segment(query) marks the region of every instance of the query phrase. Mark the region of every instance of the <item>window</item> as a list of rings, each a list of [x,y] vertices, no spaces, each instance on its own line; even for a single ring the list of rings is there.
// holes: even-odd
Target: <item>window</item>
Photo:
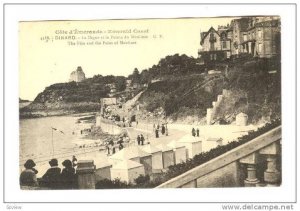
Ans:
[[[246,41],[247,41],[247,34],[243,34],[243,40]]]
[[[259,43],[258,46],[258,52],[261,53],[262,51],[262,46],[263,48],[262,43]]]
[[[210,60],[213,60],[213,54],[210,54]]]
[[[217,58],[217,54],[214,54],[214,60],[218,59]]]
[[[258,38],[262,38],[262,31],[260,30],[258,30]]]
[[[226,41],[223,41],[223,48],[226,49],[227,48]]]

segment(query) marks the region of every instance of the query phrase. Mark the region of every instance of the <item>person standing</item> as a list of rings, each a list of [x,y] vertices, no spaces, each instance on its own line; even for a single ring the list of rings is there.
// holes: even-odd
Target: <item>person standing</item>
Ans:
[[[71,189],[75,188],[76,179],[75,178],[75,170],[73,166],[71,161],[70,160],[66,160],[62,162],[62,164],[64,167],[61,173],[61,188],[66,189]]]
[[[145,145],[144,144],[145,139],[142,133],[141,135],[141,145]]]
[[[60,187],[60,176],[61,170],[58,166],[58,160],[56,159],[51,159],[49,162],[50,167],[42,177],[42,183],[47,187],[54,189],[59,189]]]
[[[74,154],[72,157],[72,166],[75,167],[77,166],[77,159]]]
[[[156,129],[155,132],[156,138],[159,138],[159,129]]]
[[[195,138],[196,133],[195,135],[195,130],[196,129],[192,128],[192,137],[193,135]]]
[[[141,138],[139,134],[137,137],[137,142],[139,146],[140,144]]]
[[[161,132],[163,136],[165,133],[165,128],[164,124],[162,124],[162,127]]]
[[[36,176],[36,174],[39,172],[33,168],[37,165],[35,163],[32,159],[28,159],[24,164],[25,170],[22,171],[20,177],[20,185],[29,186],[38,186],[38,182]]]
[[[199,137],[199,131],[200,133],[199,129],[198,127],[196,131],[197,137]]]

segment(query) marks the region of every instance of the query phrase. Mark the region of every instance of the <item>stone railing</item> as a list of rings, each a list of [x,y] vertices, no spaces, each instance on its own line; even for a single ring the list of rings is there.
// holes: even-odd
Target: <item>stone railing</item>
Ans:
[[[256,186],[278,186],[281,181],[281,165],[278,161],[281,157],[281,125],[232,150],[227,152],[222,155],[184,173],[160,185],[155,188],[186,188],[190,187],[194,188],[201,187],[241,187],[245,186],[249,187]]]

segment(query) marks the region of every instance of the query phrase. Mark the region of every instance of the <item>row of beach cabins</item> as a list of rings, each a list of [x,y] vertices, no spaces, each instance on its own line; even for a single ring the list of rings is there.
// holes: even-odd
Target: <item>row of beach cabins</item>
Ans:
[[[106,179],[112,180],[117,179],[129,183],[135,183],[135,179],[142,175],[149,175],[149,176],[161,173],[167,170],[169,166],[183,162],[202,152],[223,144],[223,140],[220,138],[214,138],[194,137],[190,135],[186,135],[177,141],[172,141],[167,144],[161,144],[155,145],[149,144],[142,146],[130,146],[123,149],[110,156],[104,158],[92,160],[83,160],[78,162],[77,172],[78,174],[79,189],[87,189],[94,188],[94,185],[99,181]],[[204,144],[206,148],[202,148]]]

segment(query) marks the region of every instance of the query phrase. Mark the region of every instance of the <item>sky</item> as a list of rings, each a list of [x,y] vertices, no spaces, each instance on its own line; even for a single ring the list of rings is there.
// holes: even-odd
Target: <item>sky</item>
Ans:
[[[21,99],[32,100],[50,84],[68,82],[71,72],[76,70],[77,66],[81,66],[87,78],[98,74],[105,75],[117,75],[128,76],[136,68],[141,71],[150,67],[158,63],[160,59],[168,55],[180,54],[185,54],[196,58],[198,50],[200,47],[200,32],[207,31],[212,26],[216,28],[220,25],[228,25],[233,18],[184,18],[182,19],[155,19],[133,20],[111,20],[89,21],[57,21],[23,22],[19,22],[19,79],[20,83],[19,90]],[[75,30],[80,31],[88,31],[93,30],[98,32],[93,34],[74,34]],[[65,39],[62,40],[59,36],[75,36],[75,40]],[[120,44],[122,41],[136,42],[136,44]],[[148,38],[136,38],[136,36],[142,36]],[[78,45],[77,41],[86,45]],[[72,41],[74,45],[70,45],[69,41]],[[48,36],[50,39],[46,42]],[[124,36],[128,36],[126,40]]]

